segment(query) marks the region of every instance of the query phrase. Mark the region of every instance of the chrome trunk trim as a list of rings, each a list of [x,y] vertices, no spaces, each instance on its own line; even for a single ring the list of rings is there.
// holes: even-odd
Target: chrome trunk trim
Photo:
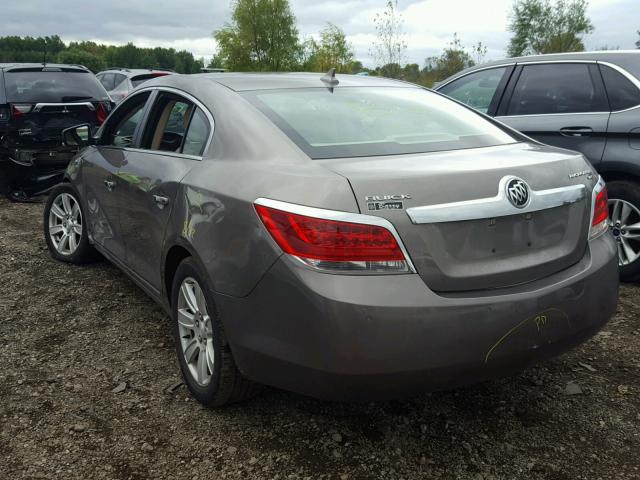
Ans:
[[[86,106],[89,110],[94,111],[96,107],[90,102],[67,102],[65,103],[38,103],[33,107],[33,112],[39,112],[42,108],[47,107],[64,107],[81,106]]]
[[[586,187],[581,184],[543,190],[530,190],[530,202],[523,208],[517,208],[510,203],[507,197],[505,188],[508,181],[515,177],[507,176],[500,179],[497,196],[450,203],[413,207],[406,210],[408,216],[414,224],[424,224],[463,221],[501,217],[533,212],[571,204],[583,200],[586,196]]]

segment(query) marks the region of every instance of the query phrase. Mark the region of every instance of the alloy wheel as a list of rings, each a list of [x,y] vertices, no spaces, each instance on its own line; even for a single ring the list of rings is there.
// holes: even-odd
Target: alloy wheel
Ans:
[[[640,210],[632,204],[622,199],[609,199],[610,222],[611,230],[617,243],[619,266],[626,266],[636,261],[640,256]]]
[[[80,243],[82,236],[82,213],[78,201],[70,193],[60,193],[54,200],[51,205],[48,222],[48,232],[52,244],[59,254],[64,255],[72,255],[77,249]]]
[[[214,369],[214,354],[212,321],[207,311],[206,301],[201,287],[195,279],[188,277],[183,280],[178,294],[177,317],[182,352],[185,362],[192,377],[199,386],[206,386],[210,383]]]

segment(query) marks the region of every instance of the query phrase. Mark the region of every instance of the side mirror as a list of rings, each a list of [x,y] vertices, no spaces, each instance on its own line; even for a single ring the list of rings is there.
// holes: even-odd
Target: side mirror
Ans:
[[[79,147],[81,148],[95,143],[94,139],[92,135],[91,126],[88,124],[81,124],[62,130],[62,142],[64,146],[71,147]]]

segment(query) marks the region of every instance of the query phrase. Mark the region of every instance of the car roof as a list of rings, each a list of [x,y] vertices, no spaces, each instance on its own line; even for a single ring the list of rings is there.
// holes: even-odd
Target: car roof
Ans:
[[[196,77],[204,78],[225,86],[231,90],[239,91],[306,88],[319,87],[328,87],[328,85],[322,82],[323,73],[226,73],[205,73],[190,75]],[[337,74],[336,79],[340,82],[336,87],[373,86],[417,87],[406,82],[380,77]]]
[[[471,72],[491,67],[497,67],[505,65],[512,65],[518,63],[543,62],[582,61],[592,61],[612,63],[621,67],[640,78],[640,50],[608,50],[606,51],[594,51],[562,53],[534,55],[508,58],[489,62],[468,68],[461,71],[440,82],[437,88],[442,86],[456,78],[463,76]]]
[[[82,65],[74,64],[39,63],[28,63],[10,62],[5,63],[0,63],[0,69],[7,71],[14,69],[21,68],[57,68],[74,69],[86,71],[89,71],[88,68]]]

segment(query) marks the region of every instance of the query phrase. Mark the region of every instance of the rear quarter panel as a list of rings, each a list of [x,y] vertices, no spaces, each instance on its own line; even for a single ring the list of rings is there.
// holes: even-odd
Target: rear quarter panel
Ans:
[[[352,190],[345,178],[322,167],[320,162],[311,160],[301,151],[274,125],[236,93],[212,81],[207,81],[207,88],[187,90],[208,106],[215,119],[215,127],[213,141],[202,162],[193,168],[181,183],[166,234],[165,252],[174,244],[186,245],[195,253],[206,270],[216,292],[239,297],[248,295],[269,268],[282,253],[267,232],[254,209],[253,202],[260,197],[330,209],[357,212],[358,208]],[[176,76],[170,81],[178,87],[183,80]]]

